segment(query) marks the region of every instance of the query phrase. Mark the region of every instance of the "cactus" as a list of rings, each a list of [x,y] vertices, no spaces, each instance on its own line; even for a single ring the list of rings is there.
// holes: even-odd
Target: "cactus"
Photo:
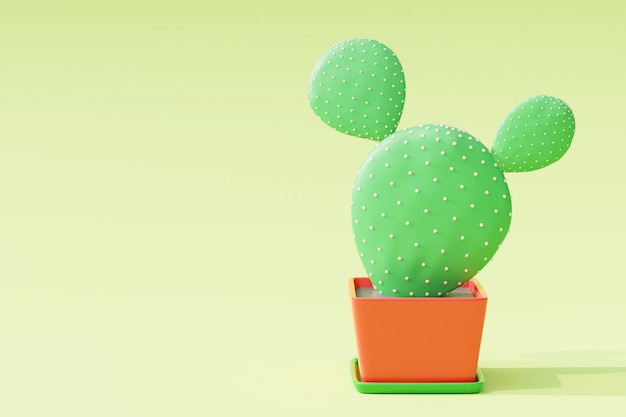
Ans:
[[[381,140],[396,130],[404,107],[405,85],[403,70],[397,57],[389,48],[377,41],[368,39],[353,39],[338,43],[324,53],[315,65],[309,84],[309,102],[315,113],[328,125],[341,132],[366,139]]]
[[[575,122],[570,108],[561,100],[548,96],[536,96],[523,101],[508,114],[498,130],[491,152],[476,138],[459,128],[437,124],[425,124],[390,133],[368,154],[359,171],[352,192],[352,227],[359,256],[374,286],[381,294],[400,297],[436,297],[446,295],[472,278],[490,261],[507,235],[512,217],[511,199],[504,172],[532,171],[546,166],[560,159],[569,147],[574,134]],[[311,78],[310,94],[314,95],[311,106],[330,126],[346,133],[375,140],[387,130],[375,133],[333,124],[334,119],[343,120],[349,113],[344,114],[341,105],[336,108],[331,96],[320,94],[326,83],[320,81],[320,71],[326,77],[339,74],[324,68],[336,62],[330,59],[352,45],[371,46],[363,54],[382,46],[379,42],[359,39],[340,43],[325,53],[316,67]],[[367,103],[373,87],[356,91],[346,87],[353,102]],[[365,74],[380,69],[371,61],[364,60],[358,68]],[[336,96],[341,92],[341,83],[327,90]],[[395,58],[393,52],[384,47],[389,56]],[[399,105],[398,119],[402,109],[403,100]],[[352,56],[340,54],[339,60]],[[321,100],[328,106],[321,106]]]
[[[570,146],[574,134],[575,126],[574,116],[568,105],[558,98],[543,95],[528,98],[515,107],[505,118],[498,130],[492,147],[494,158],[503,172],[527,172],[545,167],[559,160],[565,153]]]
[[[352,195],[352,209],[353,229],[359,254],[374,285],[381,293],[400,296],[441,296],[451,291],[474,276],[493,256],[508,231],[511,218],[511,204],[509,191],[502,172],[496,166],[487,148],[474,137],[453,127],[430,124],[402,130],[388,137],[368,155],[356,179]]]

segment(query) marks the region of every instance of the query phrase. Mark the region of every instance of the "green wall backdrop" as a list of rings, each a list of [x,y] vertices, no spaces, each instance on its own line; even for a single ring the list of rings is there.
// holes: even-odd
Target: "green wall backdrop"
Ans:
[[[621,1],[365,1],[265,2],[137,1],[0,1],[0,393],[0,416],[37,416],[325,416],[506,415],[620,415],[626,407],[626,302],[624,181],[626,66],[626,4]],[[351,387],[347,364],[356,353],[347,293],[347,278],[364,273],[351,238],[349,199],[356,170],[374,143],[342,135],[321,123],[307,106],[307,83],[315,60],[333,43],[355,37],[372,37],[389,45],[401,59],[407,81],[407,100],[400,128],[433,121],[455,125],[491,144],[500,121],[517,102],[536,94],[555,95],[570,104],[578,121],[572,148],[556,165],[528,174],[508,174],[514,214],[510,233],[496,257],[479,275],[490,297],[480,362],[488,380],[483,393],[475,396],[362,396]]]

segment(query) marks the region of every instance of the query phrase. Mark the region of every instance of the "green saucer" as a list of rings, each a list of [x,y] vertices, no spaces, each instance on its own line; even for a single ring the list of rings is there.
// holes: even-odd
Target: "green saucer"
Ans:
[[[482,371],[478,367],[476,375],[476,380],[472,382],[457,382],[417,383],[376,382],[362,382],[360,379],[360,373],[358,365],[358,361],[355,357],[351,362],[351,372],[353,384],[358,392],[366,394],[462,394],[477,393],[481,391],[484,381],[484,377]]]

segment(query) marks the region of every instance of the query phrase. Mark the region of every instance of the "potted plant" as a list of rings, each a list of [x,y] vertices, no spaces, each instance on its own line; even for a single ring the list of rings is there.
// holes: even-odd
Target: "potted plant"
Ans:
[[[530,97],[514,107],[504,119],[496,134],[491,151],[474,136],[458,128],[437,124],[424,124],[396,131],[405,103],[405,83],[403,69],[396,55],[386,45],[371,39],[352,39],[335,44],[323,54],[315,66],[309,83],[309,102],[314,112],[331,127],[343,133],[377,142],[358,172],[352,192],[352,225],[357,249],[368,277],[352,278],[349,283],[359,358],[352,361],[353,380],[358,391],[370,393],[479,392],[484,379],[477,365],[488,295],[475,276],[493,257],[507,234],[512,216],[510,195],[504,172],[530,172],[549,165],[561,158],[570,146],[575,131],[575,121],[571,110],[561,99],[544,95]]]

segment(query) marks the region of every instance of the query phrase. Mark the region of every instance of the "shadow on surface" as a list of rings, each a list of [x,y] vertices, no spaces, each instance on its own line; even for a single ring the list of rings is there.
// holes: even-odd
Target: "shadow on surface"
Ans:
[[[487,368],[481,367],[485,378],[483,393],[514,395],[560,395],[583,396],[626,396],[626,367],[546,367],[524,368]]]
[[[523,356],[525,359],[547,361],[567,361],[571,362],[592,361],[596,363],[600,360],[603,361],[602,365],[618,365],[615,363],[609,363],[607,362],[620,361],[620,365],[626,364],[626,350],[620,350],[614,349],[610,350],[606,349],[581,349],[577,350],[564,350],[540,352],[529,353]]]

